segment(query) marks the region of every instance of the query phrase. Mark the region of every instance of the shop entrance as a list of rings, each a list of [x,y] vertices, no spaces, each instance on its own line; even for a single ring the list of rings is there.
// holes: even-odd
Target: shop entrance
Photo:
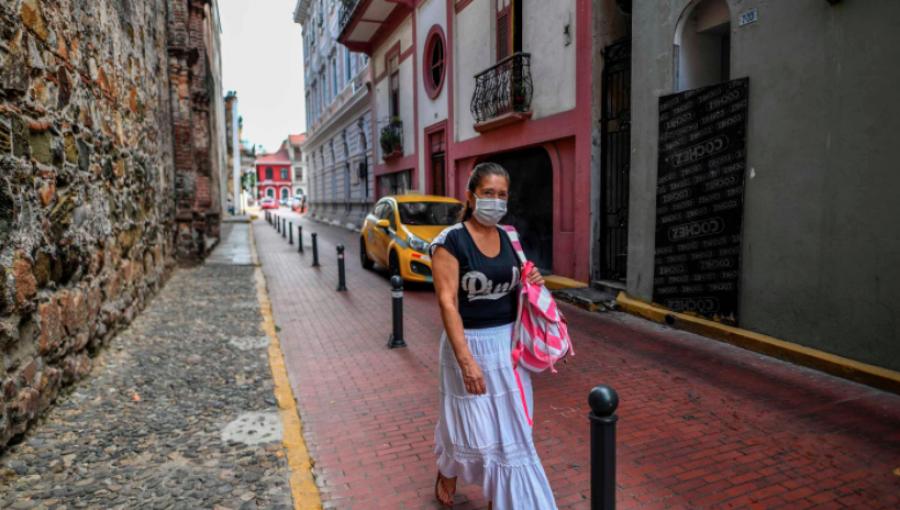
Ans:
[[[545,274],[552,274],[553,264],[553,168],[549,155],[545,149],[537,147],[519,151],[491,156],[486,161],[497,163],[504,167],[510,174],[510,196],[507,215],[501,222],[514,226],[520,234],[522,246],[527,257]]]

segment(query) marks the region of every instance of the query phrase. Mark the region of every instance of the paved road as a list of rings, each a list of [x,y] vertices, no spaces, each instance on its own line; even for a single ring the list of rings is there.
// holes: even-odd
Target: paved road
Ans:
[[[249,247],[248,224],[223,226],[223,242],[206,266],[178,271],[131,326],[114,339],[95,360],[92,374],[58,402],[41,425],[0,459],[0,508],[25,509],[206,509],[293,509],[287,463],[282,451],[280,423],[267,354],[269,342],[260,325],[262,320],[252,265],[239,263]]]
[[[618,389],[621,399],[618,441],[618,508],[754,508],[900,508],[900,478],[891,472],[900,466],[900,397],[619,313],[593,314],[565,306],[577,355],[555,375],[543,374],[535,378],[535,442],[561,508],[588,509],[589,490],[588,428],[586,396],[592,386],[605,382]],[[356,260],[358,234],[304,220],[291,213],[280,212],[308,233],[319,232],[321,268],[310,268],[310,252],[301,255],[262,220],[255,222],[256,242],[267,281],[279,334],[326,509],[356,510],[374,508],[437,509],[432,497],[436,458],[432,452],[433,429],[437,418],[437,350],[442,327],[433,292],[425,288],[405,292],[407,350],[388,351],[385,347],[391,327],[389,282],[385,271],[363,271]],[[348,245],[347,293],[336,293],[335,244]],[[478,488],[463,488],[455,508],[487,508]]]

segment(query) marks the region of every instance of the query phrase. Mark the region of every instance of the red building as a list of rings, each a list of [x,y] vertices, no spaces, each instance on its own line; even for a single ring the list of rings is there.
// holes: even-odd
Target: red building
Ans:
[[[286,150],[280,150],[279,152],[258,157],[256,161],[257,181],[257,186],[259,190],[259,198],[291,199],[293,195],[292,188],[291,161],[289,155]]]

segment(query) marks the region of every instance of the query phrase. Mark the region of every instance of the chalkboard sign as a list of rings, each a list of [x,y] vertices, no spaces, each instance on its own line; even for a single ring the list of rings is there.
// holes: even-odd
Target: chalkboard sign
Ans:
[[[736,324],[737,314],[742,235],[744,180],[746,161],[746,132],[749,90],[749,77],[659,98],[659,138],[653,299],[656,304],[677,312],[692,312],[705,317]]]

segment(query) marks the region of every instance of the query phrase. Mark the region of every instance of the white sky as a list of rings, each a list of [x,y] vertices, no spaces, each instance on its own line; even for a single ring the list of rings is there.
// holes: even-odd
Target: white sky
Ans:
[[[223,90],[236,90],[238,98],[238,114],[243,117],[243,138],[252,144],[261,145],[269,152],[276,151],[289,134],[300,134],[306,131],[301,26],[293,22],[293,12],[297,0],[218,0],[222,26]]]

